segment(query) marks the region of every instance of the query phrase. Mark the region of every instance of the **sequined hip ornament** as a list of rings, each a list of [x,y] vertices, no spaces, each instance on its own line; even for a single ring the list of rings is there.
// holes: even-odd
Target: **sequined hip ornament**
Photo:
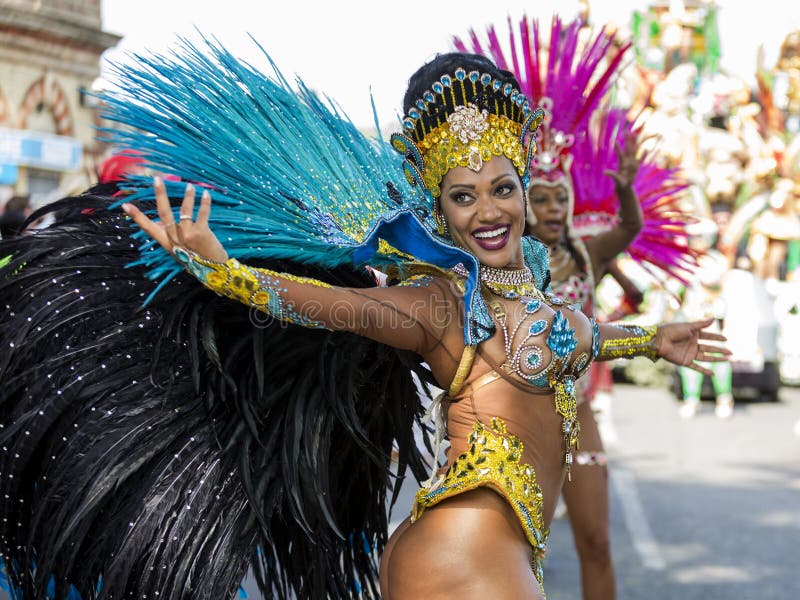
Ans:
[[[554,400],[556,411],[562,418],[562,431],[564,438],[565,464],[568,480],[571,480],[571,468],[574,463],[573,449],[577,449],[580,426],[577,416],[577,402],[575,394],[573,379],[569,378],[562,381],[551,381],[555,396]]]
[[[542,490],[536,481],[533,466],[520,462],[524,444],[515,436],[507,432],[506,423],[496,416],[491,421],[491,428],[486,428],[483,423],[476,421],[468,438],[469,449],[455,460],[446,473],[431,486],[423,487],[417,492],[411,514],[412,523],[420,518],[426,508],[432,507],[447,498],[481,487],[489,487],[504,497],[512,507],[532,548],[532,569],[542,591],[543,581],[542,559],[545,555],[547,533],[544,529]]]

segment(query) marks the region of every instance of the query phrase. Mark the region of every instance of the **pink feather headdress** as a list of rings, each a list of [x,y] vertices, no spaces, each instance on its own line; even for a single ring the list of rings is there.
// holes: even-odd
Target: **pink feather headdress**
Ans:
[[[474,29],[469,32],[469,46],[459,38],[453,38],[458,51],[479,53],[491,57],[500,68],[513,71],[532,104],[545,110],[547,116],[537,132],[537,151],[531,166],[531,184],[556,185],[562,181],[574,197],[568,232],[574,237],[588,237],[615,226],[619,207],[613,179],[603,172],[618,168],[617,143],[623,144],[626,134],[633,131],[633,120],[627,117],[626,111],[609,107],[608,95],[631,44],[618,42],[614,33],[602,28],[584,41],[584,22],[579,18],[565,25],[557,15],[551,21],[549,35],[546,40],[539,22],[523,16],[516,27],[508,19],[510,62],[493,25],[487,27],[487,43],[483,45]],[[695,220],[680,208],[681,197],[689,185],[677,170],[659,167],[653,154],[643,156],[633,187],[642,206],[645,226],[626,252],[648,271],[660,271],[685,282],[697,265],[697,253],[689,247],[686,226]]]

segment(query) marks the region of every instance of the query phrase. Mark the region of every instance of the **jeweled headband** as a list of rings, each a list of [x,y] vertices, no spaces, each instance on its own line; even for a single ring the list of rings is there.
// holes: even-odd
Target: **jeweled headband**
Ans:
[[[545,114],[538,109],[532,111],[527,97],[508,83],[494,78],[489,74],[457,68],[453,75],[444,75],[427,90],[403,119],[403,132],[391,135],[392,146],[405,156],[404,169],[409,182],[422,185],[431,202],[431,211],[435,201],[441,194],[440,183],[447,171],[457,166],[479,171],[484,163],[494,156],[506,156],[515,166],[526,188],[529,180],[529,168],[536,145],[533,135]]]

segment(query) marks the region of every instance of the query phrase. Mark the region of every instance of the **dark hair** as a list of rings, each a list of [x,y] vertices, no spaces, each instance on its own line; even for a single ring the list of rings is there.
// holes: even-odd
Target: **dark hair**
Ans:
[[[29,195],[17,195],[10,198],[7,202],[5,206],[5,212],[22,212],[30,207],[30,199]]]
[[[494,78],[499,79],[505,83],[511,83],[514,88],[520,89],[520,85],[513,73],[499,68],[488,58],[482,55],[457,52],[440,54],[417,70],[409,79],[407,88],[403,100],[403,110],[406,115],[417,100],[444,74],[452,75],[459,66],[468,72],[477,71],[483,73],[488,73]]]

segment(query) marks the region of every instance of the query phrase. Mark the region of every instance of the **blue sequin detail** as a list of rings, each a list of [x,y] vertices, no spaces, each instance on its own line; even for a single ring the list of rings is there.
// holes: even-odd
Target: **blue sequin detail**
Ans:
[[[547,320],[541,319],[531,324],[529,328],[529,333],[532,335],[538,335],[542,333],[546,329],[548,324]]]
[[[538,368],[541,364],[542,359],[540,354],[534,353],[536,352],[531,352],[528,356],[526,360],[527,364],[528,364],[529,368],[534,369]]]
[[[548,347],[560,358],[566,358],[576,347],[578,342],[575,336],[575,330],[571,327],[561,311],[557,311],[547,341]]]
[[[526,507],[523,503],[519,501],[515,501],[515,503],[525,517],[528,528],[528,530],[534,533],[534,537],[536,538],[538,543],[540,540],[540,534],[534,524],[529,512]]]
[[[546,374],[541,374],[534,377],[525,378],[532,386],[539,387],[549,387],[549,382]]]
[[[532,299],[527,301],[525,309],[528,314],[531,314],[535,312],[539,309],[541,305],[541,301],[537,299]]]
[[[594,319],[592,319],[593,325],[593,335],[592,346],[593,358],[596,358],[598,356],[600,349],[600,340],[599,327],[597,321]]]
[[[448,486],[443,486],[425,495],[425,499],[431,499],[447,491],[461,487],[461,484],[455,484]]]

